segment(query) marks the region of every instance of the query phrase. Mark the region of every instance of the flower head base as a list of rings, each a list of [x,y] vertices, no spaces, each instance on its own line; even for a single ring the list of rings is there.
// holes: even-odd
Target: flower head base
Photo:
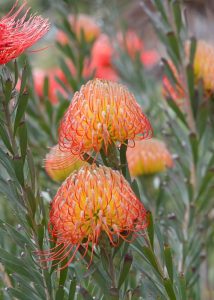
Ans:
[[[50,152],[46,155],[45,162],[45,169],[47,173],[52,179],[56,181],[60,181],[64,180],[74,171],[80,169],[83,165],[88,164],[82,160],[79,159],[79,157],[74,155],[70,152],[66,152],[62,151],[59,149],[59,145],[55,145],[55,146],[51,148]]]
[[[64,261],[65,257],[70,257],[64,267],[70,264],[74,257],[80,246],[85,248],[85,255],[87,252],[90,245],[91,247],[91,260],[93,255],[94,246],[98,245],[102,233],[107,236],[111,245],[117,247],[120,237],[128,242],[129,234],[135,233],[132,237],[134,238],[136,234],[141,232],[147,225],[146,211],[143,205],[136,197],[128,183],[119,172],[106,167],[96,167],[92,165],[82,167],[79,171],[75,172],[69,176],[59,189],[52,203],[50,215],[50,233],[56,241],[56,247],[46,253],[45,261],[52,261],[56,259],[57,263]]]
[[[93,150],[98,153],[103,145],[106,152],[109,144],[114,143],[122,144],[129,140],[144,139],[150,137],[152,134],[152,129],[149,121],[142,112],[132,93],[130,93],[126,87],[120,84],[110,81],[95,79],[82,86],[79,92],[75,93],[74,97],[61,123],[59,130],[59,143],[60,147],[69,150],[74,154],[81,154]]]
[[[171,155],[167,149],[164,143],[154,138],[143,141],[136,141],[134,148],[127,148],[127,159],[130,173],[133,177],[148,174],[152,174],[163,171],[168,167],[173,167],[173,160]]]
[[[39,40],[43,36],[46,34],[49,29],[49,24],[48,20],[43,18],[39,16],[30,15],[27,21],[26,19],[29,11],[29,8],[25,11],[23,16],[19,20],[18,17],[23,11],[26,5],[26,1],[16,10],[15,10],[18,4],[18,0],[17,0],[10,12],[0,20],[0,65],[4,64],[17,57]]]

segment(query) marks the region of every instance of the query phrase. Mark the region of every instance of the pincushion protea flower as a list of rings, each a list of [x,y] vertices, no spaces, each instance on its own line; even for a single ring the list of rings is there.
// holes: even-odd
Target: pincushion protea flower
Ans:
[[[0,20],[0,64],[4,64],[15,58],[24,52],[28,48],[38,41],[41,37],[45,35],[49,29],[49,24],[48,20],[43,18],[39,16],[30,15],[27,21],[26,19],[29,11],[29,7],[25,12],[24,9],[26,4],[25,0],[22,5],[16,10],[19,1],[17,0],[12,8],[9,13]],[[18,18],[20,14],[24,15],[19,19]]]
[[[172,157],[170,153],[167,149],[165,144],[161,141],[154,138],[150,139],[151,140],[136,141],[135,146],[127,149],[127,157],[128,165],[130,172],[131,176],[138,176],[142,175],[151,174],[163,171],[168,167],[173,167],[173,161]]]
[[[56,246],[52,249],[41,253],[45,256],[44,260],[49,261],[63,262],[66,257],[68,257],[67,263],[61,268],[68,266],[73,260],[80,246],[85,248],[85,256],[90,246],[91,252],[91,260],[96,245],[98,245],[100,238],[104,235],[109,239],[109,243],[116,248],[120,238],[128,242],[131,232],[134,239],[137,234],[142,234],[143,229],[145,229],[147,225],[146,211],[143,205],[136,197],[128,183],[120,173],[104,166],[98,167],[91,165],[82,167],[80,170],[73,173],[67,178],[59,189],[51,205],[49,229],[50,227],[50,233],[56,242]]]
[[[82,86],[79,92],[76,92],[70,105],[61,123],[59,130],[59,142],[60,148],[64,148],[71,151],[75,155],[80,155],[85,152],[89,152],[93,150],[98,153],[103,145],[107,154],[109,144],[116,143],[124,143],[128,140],[144,139],[150,137],[152,134],[152,129],[149,121],[145,115],[143,114],[139,105],[136,101],[132,93],[130,93],[126,87],[118,83],[104,80],[95,79]]]
[[[73,171],[77,170],[87,163],[82,160],[79,159],[79,157],[74,155],[70,152],[66,152],[62,151],[59,149],[59,145],[58,144],[56,145],[50,149],[50,152],[46,155],[45,162],[45,169],[47,173],[52,179],[56,181],[60,181],[66,179]]]

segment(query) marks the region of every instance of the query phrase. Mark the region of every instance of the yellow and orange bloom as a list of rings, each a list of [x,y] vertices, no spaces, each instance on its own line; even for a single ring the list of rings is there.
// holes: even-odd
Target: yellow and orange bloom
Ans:
[[[88,153],[92,151],[99,152],[103,146],[106,153],[109,145],[113,143],[119,145],[124,143],[128,140],[137,140],[149,138],[152,134],[152,129],[149,121],[142,111],[139,104],[136,101],[132,93],[124,86],[115,82],[104,80],[95,79],[88,82],[82,86],[79,92],[76,92],[70,105],[60,125],[59,132],[59,142],[60,148],[69,150],[76,155],[80,155],[86,152]]]
[[[84,14],[80,14],[75,16],[71,15],[68,18],[71,28],[75,33],[78,39],[80,39],[82,34],[83,34],[86,42],[91,42],[95,40],[100,34],[101,32],[100,28],[97,23],[91,16]],[[68,37],[64,32],[60,31],[58,31],[56,39],[61,43],[65,45],[68,41]]]
[[[135,141],[135,147],[127,149],[127,160],[129,169],[131,176],[135,177],[137,176],[151,174],[164,171],[167,168],[171,168],[173,165],[173,161],[172,156],[168,150],[163,142],[157,139],[153,138],[149,140]]]
[[[83,165],[88,164],[82,160],[79,159],[79,157],[74,155],[70,152],[61,151],[58,144],[56,145],[50,149],[50,152],[46,155],[45,162],[45,169],[47,173],[52,179],[56,181],[60,181],[64,180],[74,171],[80,169]]]
[[[28,19],[26,20],[29,12],[29,8],[25,11],[26,2],[24,1],[22,5],[18,8],[17,8],[19,0],[17,0],[12,8],[9,13],[0,20],[0,65],[8,62],[22,54],[26,49],[30,47],[46,34],[49,29],[49,23],[47,19],[43,19],[41,16],[30,15]]]
[[[197,43],[196,51],[193,65],[196,84],[199,79],[203,79],[204,88],[206,92],[214,92],[214,46],[204,41],[200,40]],[[189,51],[190,44],[188,41],[186,44],[186,51],[188,55]]]
[[[85,255],[88,251],[90,246],[90,255],[92,260],[94,249],[99,243],[101,236],[105,236],[113,247],[117,246],[120,238],[126,241],[129,241],[138,235],[143,234],[143,230],[147,227],[147,218],[146,211],[142,203],[136,197],[128,183],[120,173],[104,166],[98,167],[92,165],[82,167],[80,170],[73,173],[64,181],[53,200],[51,206],[49,227],[51,235],[56,242],[56,246],[54,248],[42,253],[45,256],[44,261],[56,261],[56,264],[63,262],[66,257],[68,258],[63,268],[67,266],[73,261],[80,246],[85,249]]]

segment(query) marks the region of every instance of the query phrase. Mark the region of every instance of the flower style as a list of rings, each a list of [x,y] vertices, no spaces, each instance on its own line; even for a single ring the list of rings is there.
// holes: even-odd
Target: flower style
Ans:
[[[19,1],[17,0],[12,8],[9,13],[0,20],[0,64],[4,64],[19,56],[21,54],[28,48],[30,47],[46,34],[49,29],[49,23],[47,19],[44,19],[40,16],[30,15],[26,21],[29,11],[29,7],[25,12],[24,9],[27,3],[24,1],[20,8],[16,9]],[[24,12],[24,14],[19,20],[18,16]]]
[[[42,253],[45,256],[44,261],[56,261],[56,264],[63,262],[66,257],[68,257],[67,263],[61,268],[64,268],[72,262],[80,246],[84,248],[84,257],[90,249],[92,259],[95,248],[99,243],[101,236],[106,236],[113,247],[117,246],[120,238],[126,241],[133,239],[147,227],[147,216],[146,211],[143,205],[136,197],[128,183],[120,173],[104,166],[98,167],[91,165],[82,167],[79,171],[76,171],[69,176],[59,189],[51,205],[49,229],[52,236],[56,243],[54,248]]]
[[[151,174],[163,171],[168,167],[169,168],[173,166],[173,161],[172,157],[170,153],[167,149],[165,144],[161,141],[157,139],[153,138],[149,140],[136,141],[135,147],[127,149],[127,157],[128,165],[130,172],[130,174],[134,177],[142,175]]]
[[[113,143],[117,145],[123,143],[127,143],[127,140],[137,140],[151,137],[152,133],[152,129],[149,121],[145,115],[143,114],[139,105],[136,101],[132,93],[130,93],[126,87],[118,83],[104,80],[95,79],[87,82],[86,84],[82,86],[79,92],[76,92],[70,105],[60,125],[59,132],[59,142],[60,148],[70,150],[73,154],[81,156],[84,152],[88,153],[93,150],[98,153],[103,146],[106,153],[109,145]]]
[[[74,171],[80,169],[83,165],[88,164],[82,160],[79,159],[79,157],[74,155],[70,152],[66,152],[62,151],[59,149],[59,145],[58,144],[56,145],[50,149],[50,152],[46,155],[45,162],[45,169],[47,173],[52,179],[56,181],[60,181],[64,180]]]

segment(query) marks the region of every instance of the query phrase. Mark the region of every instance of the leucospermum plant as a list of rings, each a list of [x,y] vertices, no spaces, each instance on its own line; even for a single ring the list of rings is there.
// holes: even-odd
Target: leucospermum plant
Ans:
[[[13,65],[10,61],[16,58],[49,30],[49,22],[41,17],[29,16],[26,2],[17,1],[11,11],[0,20],[0,55],[3,64],[10,62],[8,66],[1,66],[0,155],[1,172],[0,177],[0,200],[2,212],[0,212],[0,298],[5,299],[61,300],[100,299],[148,299],[180,300],[191,299],[213,299],[206,267],[210,262],[213,231],[212,226],[213,170],[213,107],[211,75],[213,54],[212,47],[203,42],[188,39],[187,32],[182,16],[182,5],[175,1],[152,1],[154,11],[150,11],[143,0],[142,7],[153,21],[159,37],[166,47],[168,57],[163,59],[165,74],[158,96],[147,80],[137,54],[132,56],[132,48],[127,44],[127,53],[130,57],[131,71],[117,53],[117,64],[108,57],[105,68],[115,71],[113,81],[92,77],[100,70],[91,70],[102,46],[98,46],[96,57],[93,56],[93,45],[103,40],[102,28],[89,17],[79,13],[66,16],[63,5],[60,9],[61,19],[59,26],[62,36],[58,38],[57,45],[63,55],[57,68],[58,77],[43,78],[43,85],[36,91],[37,83],[31,81],[37,72],[30,71],[30,60],[20,73],[17,61]],[[138,46],[138,40],[128,32],[126,43],[130,38]],[[57,84],[62,91],[61,95],[53,92]],[[78,8],[77,2],[72,0],[72,7]],[[206,281],[200,280],[200,273],[206,277]],[[123,72],[116,68],[123,65]],[[202,63],[207,60],[211,65]],[[161,92],[164,97],[161,102]]]

